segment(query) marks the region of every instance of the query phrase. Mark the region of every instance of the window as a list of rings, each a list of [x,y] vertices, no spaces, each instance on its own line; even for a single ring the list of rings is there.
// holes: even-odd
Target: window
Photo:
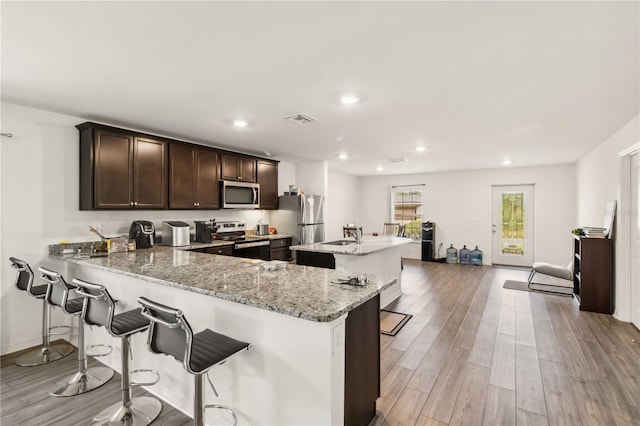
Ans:
[[[525,194],[522,192],[506,192],[501,194],[501,201],[502,213],[500,235],[500,245],[501,253],[507,255],[525,255],[525,219],[524,200]]]
[[[408,185],[406,186],[397,186],[391,188],[391,203],[390,222],[399,223],[404,230],[403,235],[416,240],[421,240],[421,229],[422,213],[424,185]]]

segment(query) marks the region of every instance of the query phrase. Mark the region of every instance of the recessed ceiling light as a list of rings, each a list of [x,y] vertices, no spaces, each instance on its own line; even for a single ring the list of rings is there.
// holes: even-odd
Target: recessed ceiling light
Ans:
[[[358,102],[359,102],[360,98],[358,96],[351,94],[344,94],[340,99],[343,104],[348,105],[354,104]]]
[[[376,169],[379,173],[380,172],[384,170],[383,166],[379,165],[378,165]]]
[[[505,165],[509,165],[511,164],[511,160],[507,159],[506,159],[502,161],[502,164]]]
[[[247,127],[248,123],[246,120],[238,119],[237,119],[233,121],[234,128],[235,127],[242,128]]]
[[[341,153],[339,156],[340,159],[342,160],[346,160],[348,157],[349,156],[345,153]]]
[[[423,146],[418,146],[414,149],[418,152],[423,152],[427,149]]]

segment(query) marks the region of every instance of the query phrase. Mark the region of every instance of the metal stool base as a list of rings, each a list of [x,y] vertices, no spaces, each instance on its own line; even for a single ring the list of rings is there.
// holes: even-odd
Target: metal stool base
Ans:
[[[62,397],[73,396],[89,392],[107,383],[114,376],[114,371],[107,367],[100,366],[98,367],[92,367],[80,372],[76,372],[74,375],[70,376],[66,382],[60,384],[54,391],[50,392],[50,395],[58,397]]]
[[[51,345],[47,348],[41,347],[43,348],[36,349],[21,356],[15,361],[16,365],[26,367],[37,366],[50,363],[60,359],[72,353],[75,348],[73,345],[67,344],[54,344],[56,345]]]
[[[131,401],[128,407],[123,406],[121,402],[115,404],[101,411],[98,415],[94,417],[90,424],[92,426],[126,425],[127,426],[144,426],[148,425],[156,419],[162,410],[162,404],[156,398],[150,397],[134,397]]]
[[[233,421],[232,425],[235,426],[237,425],[237,417],[234,410],[226,406],[222,405],[214,404],[210,404],[212,405],[207,405],[204,407],[206,412],[206,409],[212,409],[210,408],[216,409],[223,410],[231,414]]]

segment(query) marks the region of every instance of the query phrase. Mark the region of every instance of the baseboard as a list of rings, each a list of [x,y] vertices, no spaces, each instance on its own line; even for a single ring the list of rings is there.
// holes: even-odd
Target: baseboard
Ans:
[[[380,294],[380,307],[383,308],[398,298],[402,295],[402,288],[397,282]]]
[[[18,342],[13,342],[0,348],[0,353],[2,357],[14,355],[16,353],[22,351],[28,351],[34,349],[42,344],[42,337],[29,338],[31,339]]]
[[[36,336],[23,341],[15,342],[15,341],[0,348],[0,357],[15,355],[18,352],[24,352],[24,353],[42,346],[42,336]],[[60,337],[54,341],[70,343],[77,347],[77,320],[75,320],[70,324],[63,323],[59,325],[50,326],[53,333],[56,327],[72,327],[68,331],[61,334],[50,334],[51,344],[54,342],[53,338],[64,335],[65,338]]]
[[[14,359],[33,350],[38,349],[42,347],[42,342],[41,338],[39,339],[31,339],[28,341],[7,346],[10,349],[5,353],[3,349],[3,353],[0,357],[0,363],[10,362]],[[58,339],[50,341],[50,345],[61,344],[66,343],[70,343],[74,346],[77,346],[65,339]],[[25,347],[28,343],[30,346]],[[15,349],[11,350],[12,347],[15,347]],[[35,344],[32,342],[35,341]]]
[[[184,399],[182,394],[177,393],[172,388],[162,384],[160,382],[152,386],[142,388],[146,391],[154,395],[164,403],[162,404],[168,404],[180,411],[189,417],[193,417],[193,401],[191,400]]]

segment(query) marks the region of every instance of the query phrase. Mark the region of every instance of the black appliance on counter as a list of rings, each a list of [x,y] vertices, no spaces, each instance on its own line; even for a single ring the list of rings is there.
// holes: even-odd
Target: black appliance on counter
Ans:
[[[194,221],[195,225],[195,242],[208,243],[212,241],[212,234],[216,233],[218,229],[218,224],[216,224],[215,219],[208,221]]]
[[[435,233],[435,223],[427,221],[421,224],[422,249],[421,260],[424,261],[434,261]]]
[[[129,232],[129,239],[135,240],[137,249],[150,248],[154,246],[156,240],[155,229],[153,222],[149,221],[141,220],[137,220],[132,222]]]

